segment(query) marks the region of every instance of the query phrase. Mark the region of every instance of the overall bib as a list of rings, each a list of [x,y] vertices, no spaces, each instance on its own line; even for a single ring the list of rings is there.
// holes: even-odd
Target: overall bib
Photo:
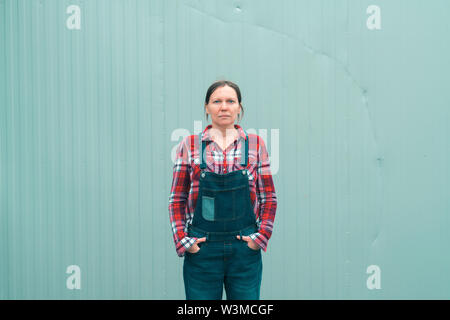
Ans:
[[[247,242],[236,237],[237,235],[244,236],[257,232],[258,228],[251,201],[247,169],[248,165],[248,137],[243,144],[242,161],[246,168],[224,174],[205,171],[206,165],[203,155],[206,146],[199,133],[200,176],[198,197],[192,223],[188,227],[188,236],[200,238],[206,237],[206,241],[198,244],[201,249],[195,253],[186,252],[183,267],[183,274],[185,287],[186,299],[221,300],[224,286],[226,293],[227,299],[258,300],[260,295],[260,289],[262,273],[262,264],[261,249],[255,250],[248,247]]]

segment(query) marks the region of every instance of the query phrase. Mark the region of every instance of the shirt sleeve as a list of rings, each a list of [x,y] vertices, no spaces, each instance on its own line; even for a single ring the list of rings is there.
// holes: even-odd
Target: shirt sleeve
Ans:
[[[257,163],[257,175],[256,188],[257,198],[260,204],[259,209],[259,229],[257,233],[250,235],[251,239],[255,241],[264,251],[267,251],[268,240],[270,239],[273,230],[273,226],[277,207],[277,200],[274,185],[270,168],[270,162],[268,153],[264,141],[258,136],[258,143],[259,147],[257,155],[258,158]]]
[[[189,161],[189,150],[186,142],[188,138],[184,138],[177,147],[173,170],[173,177],[169,200],[169,213],[175,246],[178,256],[183,257],[187,248],[194,244],[197,239],[188,237],[185,230],[186,226],[186,221],[185,212],[187,204],[191,181],[190,182]]]

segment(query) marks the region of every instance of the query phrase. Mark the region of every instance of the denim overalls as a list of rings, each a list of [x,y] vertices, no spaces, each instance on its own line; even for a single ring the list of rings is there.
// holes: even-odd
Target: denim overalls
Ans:
[[[244,150],[241,154],[242,164],[245,164],[245,169],[234,171],[224,174],[205,171],[206,165],[203,155],[205,148],[205,141],[201,141],[201,132],[199,138],[199,153],[201,173],[200,174],[199,191],[192,223],[188,227],[188,236],[197,238],[206,237],[206,241],[198,244],[200,249],[197,253],[191,253],[186,250],[183,269],[186,299],[218,300],[222,299],[223,288],[225,288],[227,299],[258,300],[260,295],[260,289],[262,273],[262,264],[261,249],[255,250],[249,248],[246,241],[237,239],[237,235],[245,236],[255,233],[258,229],[251,201],[247,169],[248,165],[248,137],[242,145]]]

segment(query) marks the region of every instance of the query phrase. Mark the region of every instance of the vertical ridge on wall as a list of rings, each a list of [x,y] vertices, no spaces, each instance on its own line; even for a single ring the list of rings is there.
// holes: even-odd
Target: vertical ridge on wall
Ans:
[[[7,105],[7,75],[6,57],[7,53],[6,36],[6,13],[4,1],[0,1],[0,14],[1,18],[0,27],[0,42],[4,50],[0,50],[0,103],[3,107],[0,108],[0,261],[2,261],[0,264],[0,299],[4,299],[8,296],[9,290],[9,279],[8,281],[9,267],[8,258],[9,254],[8,237],[8,215],[5,213],[8,212],[8,190],[6,187],[8,180],[8,168],[7,170],[8,161],[6,152],[7,150],[7,117],[8,117],[6,105]]]

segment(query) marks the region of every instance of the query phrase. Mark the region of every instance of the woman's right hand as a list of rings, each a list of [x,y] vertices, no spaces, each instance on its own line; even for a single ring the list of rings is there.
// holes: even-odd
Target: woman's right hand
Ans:
[[[191,253],[196,253],[200,250],[200,246],[199,248],[198,244],[206,241],[206,237],[202,237],[204,238],[198,238],[195,243],[188,248],[187,251]]]

